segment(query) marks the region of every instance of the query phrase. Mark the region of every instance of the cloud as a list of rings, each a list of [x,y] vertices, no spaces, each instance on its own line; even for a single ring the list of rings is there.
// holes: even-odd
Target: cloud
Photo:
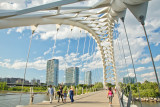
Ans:
[[[150,62],[151,62],[151,58],[149,57],[145,58],[141,59],[143,60],[137,61],[141,64],[146,64]]]
[[[40,37],[40,39],[45,40],[51,39],[55,40],[55,36],[57,35],[57,39],[56,37],[57,41],[58,39],[60,40],[68,38],[77,39],[75,38],[85,37],[86,35],[83,30],[81,34],[80,32],[80,29],[78,27],[74,27],[71,33],[70,27],[67,26],[69,25],[61,25],[59,30],[57,34],[56,27],[55,25],[39,25],[36,31],[36,33],[38,33]]]
[[[135,74],[130,72],[130,73],[124,76],[124,77],[128,77],[129,74],[129,77],[135,77]]]
[[[10,62],[12,60],[8,59],[4,59],[4,62]]]
[[[9,10],[17,10],[25,8],[25,4],[23,0],[14,0],[14,2],[13,2],[10,0],[1,0],[0,5],[0,9]]]
[[[126,17],[125,17],[125,25],[126,25],[126,29],[131,47],[131,51],[132,51],[133,59],[135,64],[146,64],[149,63],[151,60],[149,57],[146,57],[146,54],[148,55],[148,53],[146,53],[146,47],[147,47],[147,43],[146,43],[145,35],[143,29],[140,23],[136,19],[128,9],[126,13]],[[154,44],[155,46],[158,46],[160,42],[160,38],[159,38],[160,33],[159,30],[155,31],[155,30],[160,28],[159,14],[158,13],[160,12],[160,9],[158,5],[160,2],[159,0],[154,0],[154,1],[149,2],[149,6],[148,6],[148,12],[147,12],[146,21],[145,22],[146,29],[148,34],[149,40],[151,45]],[[127,59],[127,63],[129,65],[131,64],[131,58],[130,58],[130,53],[129,52],[128,44],[127,44],[126,37],[125,37],[125,32],[124,31],[123,25],[121,21],[119,21],[120,26],[119,26],[118,30],[120,32],[120,37],[117,38],[121,38],[121,39],[116,39],[114,40],[114,48],[115,48],[115,59],[122,60],[124,64],[124,59],[122,55],[123,55],[123,52],[122,52],[122,43],[123,43],[124,51],[125,52],[126,58]],[[159,60],[159,56],[155,59],[155,61],[158,61]],[[116,63],[118,63],[118,65],[121,65],[120,61]],[[118,46],[118,43],[117,42],[119,42],[119,46]],[[121,39],[122,39],[122,43],[121,43]],[[120,50],[119,50],[119,47],[120,47]],[[144,58],[145,56],[146,58]]]
[[[57,54],[62,53],[62,51],[61,50],[57,50],[56,53]]]
[[[142,77],[151,77],[155,76],[155,73],[153,72],[149,72],[151,73],[145,73],[140,76]]]
[[[44,52],[44,55],[46,55],[50,53],[52,49],[50,47],[48,50]]]
[[[154,61],[160,61],[160,55],[157,55],[154,59]]]
[[[9,29],[7,32],[7,34],[10,34],[12,30],[13,29]]]
[[[137,71],[144,71],[149,70],[153,70],[153,67],[141,67],[134,69]]]
[[[140,60],[137,61],[138,64],[146,64],[150,62],[151,62],[151,57],[147,57],[145,58],[144,58]],[[154,59],[155,63],[156,62],[160,61],[160,55],[157,55]]]
[[[144,77],[142,81],[143,82],[147,80],[148,81],[153,82],[157,82],[155,77],[153,76],[151,77],[147,78],[149,77]]]
[[[102,68],[102,62],[100,56],[100,52],[98,51],[94,52],[93,54],[89,55],[89,53],[86,57],[86,54],[82,55],[74,53],[69,53],[71,54],[64,56],[66,57],[60,56],[55,56],[52,58],[56,59],[59,59],[59,70],[64,70],[68,67],[76,66],[81,67],[82,67],[83,64],[83,66],[82,70],[84,71],[93,70],[98,68]],[[9,59],[5,59],[2,61],[0,61],[0,66],[3,67],[11,69],[24,69],[26,65],[26,61],[18,60],[12,61]],[[28,64],[27,68],[31,69],[42,70],[46,70],[46,66],[47,60],[42,57],[39,57],[35,58],[32,62],[28,62]],[[47,52],[50,52],[51,48],[49,48],[49,51],[44,52],[45,55],[49,53]],[[83,63],[82,62],[82,58],[84,58]]]
[[[0,66],[11,69],[24,69],[26,65],[26,62],[25,61],[17,60],[15,60],[12,64],[10,60],[6,59],[2,62],[0,62]],[[42,59],[39,59],[33,62],[28,62],[28,67],[26,68],[33,68],[39,70],[45,70],[46,68],[46,60]]]
[[[18,27],[16,30],[16,32],[21,33],[27,28],[25,27]]]

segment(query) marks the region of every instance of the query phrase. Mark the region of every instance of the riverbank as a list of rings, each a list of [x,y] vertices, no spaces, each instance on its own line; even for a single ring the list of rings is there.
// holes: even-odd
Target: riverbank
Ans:
[[[141,101],[144,102],[160,102],[160,98],[154,98],[148,97],[150,98],[141,98]],[[139,98],[133,98],[133,101],[140,101]]]
[[[2,90],[1,89],[0,94],[5,94],[10,93],[14,94],[12,93],[20,94],[18,93],[30,94],[30,92],[20,91],[10,91],[6,90]],[[46,94],[48,92],[34,92],[34,94]]]

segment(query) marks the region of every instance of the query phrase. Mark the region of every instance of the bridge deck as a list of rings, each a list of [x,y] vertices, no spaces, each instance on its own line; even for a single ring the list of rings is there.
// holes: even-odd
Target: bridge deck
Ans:
[[[32,105],[25,106],[28,107],[58,107],[56,106],[65,107],[110,107],[109,103],[108,103],[109,101],[107,97],[106,92],[104,89],[103,91],[93,92],[95,93],[90,93],[82,95],[76,96],[74,98],[75,102],[71,104],[70,101],[69,97],[68,99],[67,97],[67,103],[61,103],[63,102],[58,103],[57,100],[54,100],[51,105],[49,102],[50,101],[47,101],[40,103]],[[118,97],[116,93],[113,99],[113,102],[112,107],[120,107]]]

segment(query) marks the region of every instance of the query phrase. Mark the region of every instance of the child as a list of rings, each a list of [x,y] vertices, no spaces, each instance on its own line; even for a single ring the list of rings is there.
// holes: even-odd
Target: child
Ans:
[[[64,103],[66,103],[67,94],[65,89],[64,94]]]

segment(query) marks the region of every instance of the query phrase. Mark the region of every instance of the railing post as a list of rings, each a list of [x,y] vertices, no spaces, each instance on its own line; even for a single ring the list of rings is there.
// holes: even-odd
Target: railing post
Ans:
[[[54,98],[56,101],[56,88],[54,86]]]
[[[132,94],[130,90],[129,94],[128,99],[127,107],[130,107],[131,102],[132,98]]]
[[[123,98],[124,90],[122,90],[122,94],[121,98],[122,106],[124,107]]]
[[[30,104],[33,104],[34,95],[33,92],[33,87],[30,87]]]

